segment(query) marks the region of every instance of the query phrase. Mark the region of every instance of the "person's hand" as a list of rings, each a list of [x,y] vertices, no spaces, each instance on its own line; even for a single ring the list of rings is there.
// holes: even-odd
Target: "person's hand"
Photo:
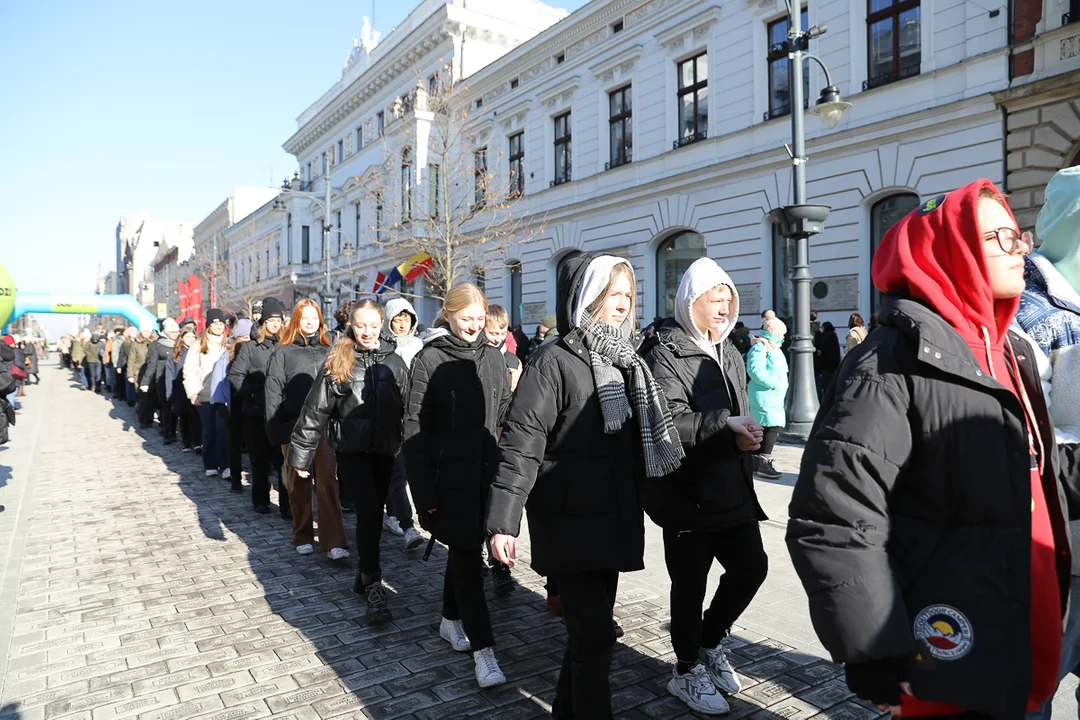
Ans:
[[[516,559],[516,541],[513,536],[505,534],[496,534],[491,537],[490,545],[496,560],[509,567],[514,567]]]
[[[135,379],[129,376],[128,378],[127,376],[127,382],[130,383],[134,384],[135,380]]]
[[[737,416],[728,418],[726,426],[735,433],[738,448],[742,451],[753,451],[759,449],[763,436],[763,428],[749,416]]]
[[[149,390],[149,386],[145,385],[139,387],[140,391],[145,392],[146,392]]]
[[[198,406],[202,404],[197,393],[190,396],[190,400],[193,405]]]
[[[298,476],[305,479],[310,477],[310,473],[308,470],[296,469],[296,472]]]
[[[874,703],[881,710],[888,709],[893,718],[901,717],[901,693],[913,697],[910,684],[902,679],[907,675],[904,671],[906,658],[887,658],[859,663],[848,663],[844,666],[848,687],[858,698]]]

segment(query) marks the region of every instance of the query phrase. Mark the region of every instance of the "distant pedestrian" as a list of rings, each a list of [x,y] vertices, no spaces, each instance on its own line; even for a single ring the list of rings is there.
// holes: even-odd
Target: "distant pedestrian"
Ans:
[[[167,361],[174,352],[179,335],[179,326],[172,318],[166,318],[162,324],[163,330],[161,337],[151,344],[147,354],[146,369],[140,382],[140,391],[149,395],[156,401],[164,444],[169,445],[175,442],[176,428],[176,421],[171,405],[167,400],[166,385]]]
[[[228,466],[228,445],[226,424],[212,400],[211,380],[215,363],[226,350],[226,325],[223,311],[212,307],[206,314],[206,326],[196,342],[186,355],[184,363],[184,391],[199,415],[202,428],[203,465],[206,477],[216,477],[224,473]]]
[[[166,364],[166,395],[180,431],[182,446],[181,451],[185,453],[194,451],[200,454],[202,449],[202,429],[198,413],[184,389],[183,376],[183,369],[187,354],[198,339],[196,334],[190,329],[185,329],[181,333],[172,353]]]
[[[848,326],[849,330],[846,337],[845,344],[845,355],[850,352],[867,338],[868,332],[865,326],[865,323],[861,315],[857,313],[852,313],[849,318]]]
[[[753,345],[747,356],[748,387],[750,406],[750,414],[756,422],[764,428],[761,446],[754,458],[754,473],[765,479],[777,479],[783,476],[773,465],[773,450],[786,421],[785,403],[789,384],[787,359],[782,350],[787,331],[786,325],[770,310],[770,315],[763,320],[763,328],[759,335],[753,338]]]
[[[815,335],[813,340],[815,349],[814,364],[817,386],[817,390],[819,397],[823,395],[833,378],[840,365],[841,358],[839,342],[835,329],[831,322],[826,321],[821,325],[821,329]]]
[[[153,324],[147,321],[140,324],[140,332],[131,342],[127,356],[126,378],[129,389],[129,406],[137,405],[136,415],[141,428],[148,428],[152,420],[152,406],[147,417],[147,406],[149,401],[145,393],[138,392],[145,369],[149,348],[154,339]]]

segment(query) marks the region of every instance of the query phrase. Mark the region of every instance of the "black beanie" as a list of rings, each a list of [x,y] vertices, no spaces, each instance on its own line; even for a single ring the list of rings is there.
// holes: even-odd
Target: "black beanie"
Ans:
[[[261,323],[273,318],[278,318],[284,320],[284,308],[282,304],[277,298],[271,297],[267,297],[262,300],[262,312]]]
[[[206,324],[207,326],[217,321],[225,322],[225,317],[224,312],[218,308],[212,308],[206,312]]]

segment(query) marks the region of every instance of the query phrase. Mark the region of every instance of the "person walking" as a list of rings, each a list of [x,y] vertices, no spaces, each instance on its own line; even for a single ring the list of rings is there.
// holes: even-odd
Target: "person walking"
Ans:
[[[244,408],[246,399],[243,395],[233,393],[230,380],[231,368],[241,350],[251,339],[253,321],[246,319],[239,319],[229,338],[229,350],[218,363],[215,369],[215,382],[220,375],[220,394],[227,394],[227,429],[229,441],[229,466],[223,476],[231,481],[231,491],[238,494],[243,492],[242,479],[243,470],[244,430],[246,414]]]
[[[151,344],[147,351],[146,367],[139,388],[140,392],[153,397],[159,413],[162,434],[166,445],[173,444],[176,430],[171,405],[165,401],[165,376],[167,372],[167,361],[174,351],[179,334],[179,327],[174,319],[166,318],[162,325],[163,331],[161,337]]]
[[[189,329],[181,330],[179,338],[167,363],[166,394],[179,427],[182,445],[181,452],[186,453],[194,451],[201,455],[202,430],[197,410],[184,390],[183,369],[189,349],[198,341],[197,335]]]
[[[269,441],[282,447],[283,456],[287,458],[292,432],[320,368],[324,366],[329,348],[329,340],[323,328],[323,318],[317,302],[304,298],[295,307],[278,345],[270,354],[264,384],[265,424]],[[309,474],[303,477],[286,461],[285,468],[288,495],[291,508],[294,546],[299,554],[306,555],[314,552],[313,480],[317,500],[320,548],[333,561],[343,561],[349,559],[348,544],[343,525],[335,457],[324,436],[317,445],[313,462],[308,466]]]
[[[135,385],[127,379],[128,361],[132,345],[139,334],[137,328],[130,326],[125,329],[119,355],[118,376],[118,395],[117,399],[126,401],[129,407],[135,406]]]
[[[758,523],[767,519],[757,499],[753,482],[753,452],[759,448],[764,429],[750,415],[743,357],[730,338],[739,312],[739,292],[728,274],[711,258],[697,259],[682,276],[675,298],[675,316],[648,330],[640,350],[664,398],[686,455],[677,469],[665,476],[652,475],[644,481],[644,509],[663,530],[664,554],[670,580],[671,635],[677,661],[666,689],[692,710],[706,714],[725,714],[731,709],[722,695],[739,693],[742,687],[720,643],[749,604],[766,577],[768,566]],[[708,608],[702,613],[710,570],[715,559],[724,570]]]
[[[408,383],[408,369],[392,343],[381,338],[385,318],[382,307],[373,300],[365,299],[353,304],[348,325],[328,354],[324,367],[320,369],[291,435],[287,462],[300,477],[307,478],[319,444],[324,436],[336,455],[338,472],[356,509],[356,545],[359,568],[353,591],[366,598],[368,623],[374,625],[387,623],[394,617],[387,603],[387,590],[383,583],[379,552],[382,518],[394,462],[402,443],[403,393]]]
[[[122,342],[122,328],[115,328],[113,333],[107,338],[105,353],[105,389],[115,395],[116,390],[117,368],[117,363]]]
[[[1024,286],[1024,256],[1032,250],[1031,234],[1021,232],[1000,191],[989,180],[980,180],[926,201],[887,232],[873,259],[872,282],[884,295],[879,314],[880,326],[847,357],[825,397],[807,443],[789,509],[787,546],[809,600],[811,620],[820,640],[836,662],[843,663],[849,687],[856,695],[898,715],[1015,718],[1041,706],[1056,687],[1071,563],[1064,503],[1080,509],[1080,463],[1058,451],[1030,345],[1010,330]]]
[[[150,345],[154,341],[152,326],[148,321],[140,326],[141,331],[132,341],[127,354],[126,379],[129,388],[128,393],[129,406],[138,405],[136,413],[140,428],[148,428],[152,419],[152,415],[147,419],[146,412],[146,402],[143,395],[138,393],[144,371]]]
[[[203,464],[206,477],[216,477],[224,473],[228,466],[228,445],[226,423],[212,399],[212,375],[215,364],[226,350],[226,326],[223,310],[212,308],[206,313],[206,326],[185,356],[183,370],[183,385],[185,393],[199,417],[202,431],[201,443]]]
[[[845,356],[867,338],[868,331],[865,326],[865,322],[859,313],[851,313],[848,325],[849,329],[845,341]]]
[[[786,325],[770,309],[762,322],[763,327],[759,335],[752,338],[752,344],[746,358],[746,372],[749,379],[748,390],[750,416],[764,429],[761,445],[754,457],[754,473],[764,479],[778,479],[783,476],[773,465],[773,451],[780,432],[786,425],[785,403],[789,384],[787,359],[782,349],[787,331]]]
[[[457,652],[473,651],[476,681],[483,688],[506,682],[493,651],[495,643],[483,587],[482,546],[487,538],[483,526],[489,488],[495,473],[497,459],[496,430],[502,421],[510,396],[505,364],[499,352],[489,346],[483,331],[488,304],[482,292],[473,284],[461,283],[448,290],[439,319],[446,325],[433,330],[413,362],[404,423],[404,450],[407,478],[423,527],[448,547],[440,634]]]
[[[83,361],[86,369],[87,389],[100,393],[101,385],[103,381],[102,360],[104,348],[104,339],[95,332],[91,337],[89,341],[84,344]]]
[[[496,559],[513,566],[523,510],[528,508],[533,570],[557,583],[567,630],[567,643],[552,709],[554,718],[612,718],[609,672],[616,631],[612,619],[619,573],[644,569],[644,517],[638,489],[639,476],[663,477],[677,470],[684,453],[664,397],[647,365],[637,354],[632,343],[636,281],[630,263],[617,256],[582,254],[565,261],[560,267],[556,294],[561,300],[555,322],[559,337],[543,344],[529,358],[501,431],[498,466],[485,521]]]
[[[270,356],[276,347],[283,324],[284,308],[275,297],[267,297],[260,302],[262,323],[249,342],[241,344],[229,369],[229,378],[234,406],[238,399],[244,415],[243,436],[251,466],[251,494],[254,510],[262,515],[270,512],[270,483],[269,476],[274,450],[266,432],[264,386]],[[283,515],[289,511],[287,491],[282,487],[279,491],[279,509]]]
[[[840,365],[841,357],[839,342],[835,329],[831,322],[827,321],[821,324],[820,330],[815,333],[813,342],[815,349],[814,361],[818,395],[822,396],[834,377]]]
[[[393,534],[403,536],[406,550],[418,549],[424,542],[424,537],[415,527],[412,507],[407,494],[407,482],[403,454],[399,451],[394,462],[383,520],[383,526]],[[385,335],[393,340],[396,354],[402,359],[407,367],[411,367],[414,357],[423,348],[423,343],[417,336],[417,316],[413,307],[407,299],[399,297],[387,302],[384,313],[386,317]]]

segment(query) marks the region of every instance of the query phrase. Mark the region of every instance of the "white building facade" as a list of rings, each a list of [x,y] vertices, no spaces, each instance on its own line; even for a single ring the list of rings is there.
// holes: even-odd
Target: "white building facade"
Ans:
[[[123,215],[119,220],[116,231],[116,293],[134,295],[138,302],[152,312],[156,313],[154,262],[163,246],[173,247],[190,255],[193,244],[193,229],[190,224],[150,217],[147,211],[136,214]]]

